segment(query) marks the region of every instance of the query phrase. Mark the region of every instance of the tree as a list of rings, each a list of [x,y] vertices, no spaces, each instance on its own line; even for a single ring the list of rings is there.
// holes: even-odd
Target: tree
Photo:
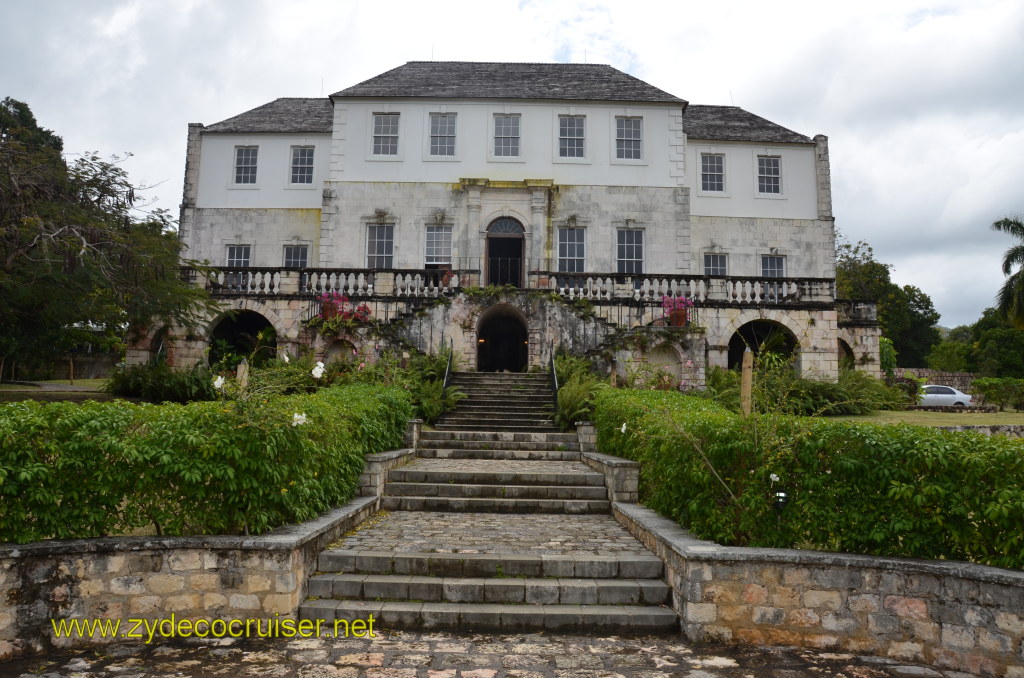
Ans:
[[[1010,235],[1020,241],[1006,250],[1003,257],[1002,270],[1007,279],[997,294],[997,306],[1000,313],[1017,329],[1024,329],[1024,222],[1020,217],[1012,218],[1007,217],[991,224],[993,229]],[[1014,266],[1021,266],[1019,270],[1013,272]]]
[[[837,298],[876,302],[882,334],[891,340],[897,352],[899,367],[923,367],[931,348],[942,340],[936,325],[940,317],[929,296],[917,287],[908,285],[901,287],[892,282],[890,276],[891,266],[875,260],[873,249],[868,243],[861,241],[855,244],[841,241],[837,246],[836,279]]]
[[[182,280],[179,258],[181,247],[166,211],[146,213],[136,209],[136,190],[115,158],[107,162],[90,153],[67,164],[62,154],[63,141],[55,133],[39,127],[27,104],[6,97],[0,104],[0,318],[0,369],[10,358],[29,363],[53,358],[84,342],[110,346],[122,341],[127,327],[159,322],[190,326],[213,305],[204,291]]]

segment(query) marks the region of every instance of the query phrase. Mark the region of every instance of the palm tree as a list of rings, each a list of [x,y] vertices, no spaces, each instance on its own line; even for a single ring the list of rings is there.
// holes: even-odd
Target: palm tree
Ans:
[[[997,302],[1000,313],[1010,321],[1016,328],[1024,329],[1024,222],[1019,216],[1014,218],[1004,218],[991,224],[993,229],[1010,235],[1021,241],[1006,250],[1003,256],[1002,268],[1004,275],[1008,276],[1006,281],[997,294]],[[1014,274],[1013,270],[1014,266],[1022,266]]]

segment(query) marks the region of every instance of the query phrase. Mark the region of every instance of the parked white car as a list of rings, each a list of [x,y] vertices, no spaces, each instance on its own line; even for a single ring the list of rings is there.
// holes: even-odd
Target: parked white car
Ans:
[[[972,406],[972,396],[951,387],[938,385],[925,385],[922,388],[919,398],[920,404],[924,406],[947,406],[961,408]]]

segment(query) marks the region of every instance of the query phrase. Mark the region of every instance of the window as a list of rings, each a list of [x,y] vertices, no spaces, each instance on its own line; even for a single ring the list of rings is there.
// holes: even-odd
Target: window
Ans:
[[[727,255],[723,254],[704,254],[704,275],[714,277],[725,277],[727,274]]]
[[[429,267],[437,265],[450,265],[451,261],[452,243],[452,226],[427,226],[426,233],[425,264]]]
[[[724,154],[701,154],[701,190],[709,192],[720,192],[724,191]]]
[[[617,233],[617,273],[634,274],[643,274],[643,230],[619,229]]]
[[[559,228],[558,253],[558,271],[563,272],[577,273],[585,271],[585,228]]]
[[[585,118],[581,116],[559,116],[559,156],[569,158],[585,158],[585,138],[584,134],[585,128]]]
[[[495,115],[494,150],[495,157],[518,157],[520,153],[520,115]]]
[[[616,117],[616,158],[621,159],[642,159],[642,118],[636,117]]]
[[[455,156],[456,114],[430,114],[430,156]]]
[[[780,157],[776,156],[758,156],[758,193],[765,194],[781,194],[781,180]]]
[[[398,155],[399,114],[373,114],[373,155]]]
[[[230,268],[239,267],[248,267],[250,264],[250,259],[251,245],[227,245],[227,257],[226,266]]]
[[[765,255],[762,258],[762,277],[785,277],[785,256]]]
[[[384,269],[391,268],[393,263],[394,229],[394,224],[369,224],[368,228],[367,251],[367,267],[374,269]]]
[[[284,268],[305,268],[308,264],[308,246],[304,245],[284,246]]]
[[[257,173],[257,161],[258,147],[254,146],[240,146],[235,148],[235,184],[255,184]]]
[[[313,146],[291,147],[291,184],[313,184],[313,170],[314,148]]]

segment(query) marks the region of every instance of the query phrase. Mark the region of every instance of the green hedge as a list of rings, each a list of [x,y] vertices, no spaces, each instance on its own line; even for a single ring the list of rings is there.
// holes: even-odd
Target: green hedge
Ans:
[[[641,462],[640,500],[651,508],[680,522],[697,536],[730,545],[811,548],[867,554],[964,560],[1008,567],[1024,568],[1024,442],[999,436],[947,432],[921,426],[856,424],[780,415],[756,415],[746,419],[705,400],[668,392],[607,390],[597,394],[595,415],[599,450]],[[775,493],[782,490],[790,500],[781,512],[774,508]]]
[[[408,395],[402,389],[363,385],[327,388],[311,395],[279,396],[256,402],[225,401],[136,406],[122,401],[85,404],[21,402],[0,406],[0,541],[25,542],[48,538],[94,537],[155,528],[159,534],[257,534],[287,523],[310,519],[350,499],[356,492],[365,454],[400,447],[405,426],[412,413]],[[306,423],[293,426],[295,414],[305,414]]]

